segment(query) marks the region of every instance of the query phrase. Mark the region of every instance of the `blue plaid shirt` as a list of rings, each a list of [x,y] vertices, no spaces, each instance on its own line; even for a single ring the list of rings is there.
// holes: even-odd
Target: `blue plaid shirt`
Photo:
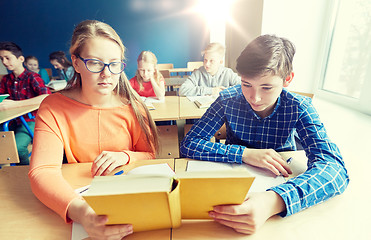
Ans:
[[[336,145],[329,140],[325,129],[319,118],[318,114],[312,104],[310,98],[289,92],[284,88],[278,99],[274,111],[267,117],[262,119],[252,109],[242,94],[241,85],[237,85],[221,92],[218,98],[198,121],[194,125],[183,140],[180,147],[181,154],[185,157],[201,160],[231,163],[242,163],[242,155],[245,148],[266,149],[273,149],[278,152],[296,150],[294,135],[296,131],[308,158],[308,168],[306,172],[282,184],[270,189],[279,194],[286,204],[286,210],[280,216],[288,216],[328,199],[343,192],[348,185],[349,179],[340,152]],[[226,144],[209,142],[209,141],[225,122],[227,135]]]

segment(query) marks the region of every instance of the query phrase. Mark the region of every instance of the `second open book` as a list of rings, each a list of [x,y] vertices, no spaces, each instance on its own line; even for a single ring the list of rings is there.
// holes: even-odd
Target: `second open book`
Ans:
[[[168,164],[147,165],[133,169],[127,175],[98,177],[94,178],[89,189],[82,196],[98,215],[107,215],[109,220],[108,224],[132,224],[135,232],[148,230],[179,227],[182,219],[204,219],[209,218],[208,213],[215,205],[232,204],[242,204],[255,178],[261,178],[264,174],[249,171],[245,168],[233,167],[233,165],[213,163],[200,161],[189,161],[187,171],[175,174]],[[277,179],[271,176],[267,178]]]

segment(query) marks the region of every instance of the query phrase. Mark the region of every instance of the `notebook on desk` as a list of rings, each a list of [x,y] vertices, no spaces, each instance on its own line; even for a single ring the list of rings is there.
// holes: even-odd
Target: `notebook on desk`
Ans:
[[[216,99],[216,97],[212,96],[187,96],[187,98],[191,101],[195,103],[198,108],[209,108],[211,105]]]

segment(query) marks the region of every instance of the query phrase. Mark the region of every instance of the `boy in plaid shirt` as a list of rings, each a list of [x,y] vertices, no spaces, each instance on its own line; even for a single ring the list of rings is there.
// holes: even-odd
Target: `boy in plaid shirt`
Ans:
[[[181,154],[185,157],[201,160],[231,163],[249,164],[258,167],[265,168],[277,175],[287,176],[292,173],[289,165],[277,152],[296,150],[294,135],[296,131],[308,158],[307,169],[304,173],[264,192],[249,193],[244,203],[240,205],[216,206],[209,214],[215,221],[230,227],[239,232],[252,235],[270,217],[277,214],[283,217],[291,215],[328,199],[343,192],[347,187],[349,180],[340,152],[336,145],[331,142],[321,121],[309,98],[292,93],[286,90],[293,78],[292,63],[295,52],[295,47],[289,40],[270,35],[263,35],[253,40],[243,51],[237,60],[237,70],[241,76],[241,85],[235,86],[222,91],[217,99],[206,112],[201,119],[197,121],[183,140],[180,147]],[[224,123],[227,132],[226,144],[210,142],[210,139]]]
[[[0,103],[0,110],[4,110],[31,105],[40,104],[43,99],[51,92],[45,85],[39,74],[26,70],[23,65],[24,57],[21,48],[14,43],[10,42],[0,42],[0,58],[5,67],[12,72],[2,77],[0,84],[0,94],[10,94],[9,98]],[[20,164],[24,165],[29,163],[29,153],[27,147],[32,140],[25,126],[18,120],[15,125],[11,126],[15,132],[15,136],[20,162]],[[24,115],[24,119],[25,119],[29,127],[33,132],[35,124],[34,120],[29,118],[28,115]]]

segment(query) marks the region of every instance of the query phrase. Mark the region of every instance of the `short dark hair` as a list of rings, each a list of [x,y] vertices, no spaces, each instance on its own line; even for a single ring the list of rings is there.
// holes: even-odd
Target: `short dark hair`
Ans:
[[[18,58],[23,55],[22,49],[16,44],[13,42],[5,41],[7,42],[0,42],[0,50],[5,50],[10,52]]]
[[[284,38],[281,38],[274,35],[263,35],[258,37],[248,44],[237,59],[237,64],[236,69],[240,75],[251,78],[266,75],[268,74],[277,75],[284,79],[293,71],[292,63],[295,52],[295,47],[292,42]]]
[[[52,60],[57,60],[57,62],[61,64],[64,68],[66,68],[70,66],[72,66],[72,64],[67,58],[64,52],[62,51],[57,51],[50,53],[49,58],[50,62]]]

